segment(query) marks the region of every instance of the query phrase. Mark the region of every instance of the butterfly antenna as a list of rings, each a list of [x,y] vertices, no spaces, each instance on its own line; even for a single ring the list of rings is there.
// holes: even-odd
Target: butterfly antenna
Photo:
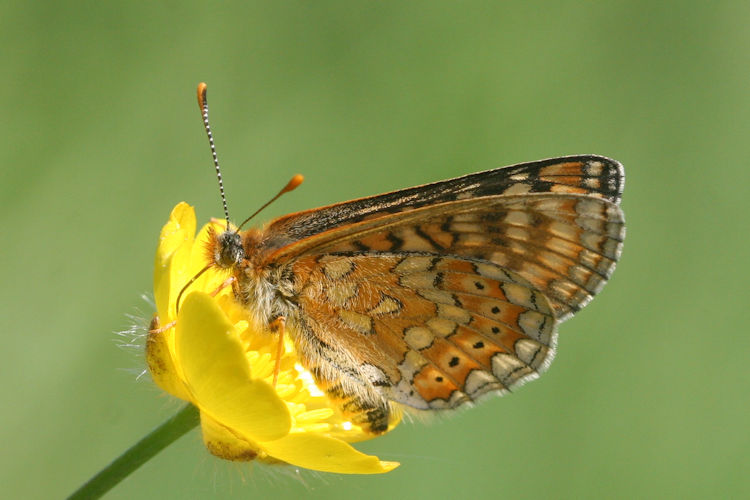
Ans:
[[[227,225],[226,226],[228,232],[230,225],[230,221],[224,187],[216,150],[212,133],[209,122],[207,98],[207,84],[202,82],[198,85],[197,92],[198,103],[201,110],[204,126],[209,142],[213,160],[218,180],[220,192]]]
[[[294,190],[304,181],[304,177],[300,174],[295,174],[290,180],[285,187],[280,190],[275,196],[263,205],[251,215],[246,219],[238,226],[238,230],[242,228],[249,221],[274,201],[284,194]]]

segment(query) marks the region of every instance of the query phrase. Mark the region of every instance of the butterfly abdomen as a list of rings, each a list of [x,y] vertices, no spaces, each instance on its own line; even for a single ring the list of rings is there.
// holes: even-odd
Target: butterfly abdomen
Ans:
[[[325,392],[344,417],[363,428],[366,432],[377,434],[387,431],[393,415],[390,403],[382,397],[362,396],[362,386],[355,389],[339,375],[334,379],[329,378],[319,367],[313,366],[311,370],[319,388]]]

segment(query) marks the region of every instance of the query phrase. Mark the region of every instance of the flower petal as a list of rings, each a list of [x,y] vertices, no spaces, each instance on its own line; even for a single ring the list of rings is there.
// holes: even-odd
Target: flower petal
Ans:
[[[251,379],[250,368],[241,343],[232,325],[211,296],[201,292],[192,292],[184,301],[179,312],[175,335],[176,364],[182,367],[183,376],[197,406],[223,425],[254,441],[277,439],[287,434],[291,426],[291,417],[285,404],[267,382]]]
[[[397,462],[380,461],[377,457],[364,454],[358,451],[348,444],[340,440],[316,434],[302,433],[295,433],[278,440],[261,443],[262,447],[272,456],[288,463],[313,470],[329,472],[352,474],[374,474],[388,472],[401,465]]]
[[[167,323],[174,314],[174,310],[170,307],[181,287],[176,285],[175,282],[187,267],[187,262],[190,256],[196,228],[196,219],[193,207],[184,202],[180,202],[173,209],[166,225],[162,228],[155,258],[154,273],[154,296],[157,308],[157,312],[162,322]]]

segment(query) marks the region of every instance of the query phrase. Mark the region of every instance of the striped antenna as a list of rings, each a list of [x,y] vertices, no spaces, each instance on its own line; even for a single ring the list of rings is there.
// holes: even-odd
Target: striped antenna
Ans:
[[[197,92],[198,103],[202,113],[204,126],[209,142],[213,160],[218,180],[221,197],[227,225],[226,229],[228,232],[230,225],[230,221],[224,187],[216,150],[212,133],[209,122],[207,98],[206,99],[207,89],[207,84],[202,82],[198,85]]]

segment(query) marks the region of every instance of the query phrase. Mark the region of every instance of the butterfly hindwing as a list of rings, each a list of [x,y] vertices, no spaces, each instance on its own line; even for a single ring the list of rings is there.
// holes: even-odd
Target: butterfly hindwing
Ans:
[[[427,254],[332,254],[301,258],[294,266],[304,333],[298,337],[313,336],[313,340],[299,347],[324,380],[336,378],[345,394],[358,394],[361,400],[370,401],[385,398],[420,409],[453,408],[477,399],[488,392],[501,392],[538,375],[553,358],[555,341],[555,319],[547,299],[520,276],[487,262]],[[364,373],[369,384],[360,384]]]

